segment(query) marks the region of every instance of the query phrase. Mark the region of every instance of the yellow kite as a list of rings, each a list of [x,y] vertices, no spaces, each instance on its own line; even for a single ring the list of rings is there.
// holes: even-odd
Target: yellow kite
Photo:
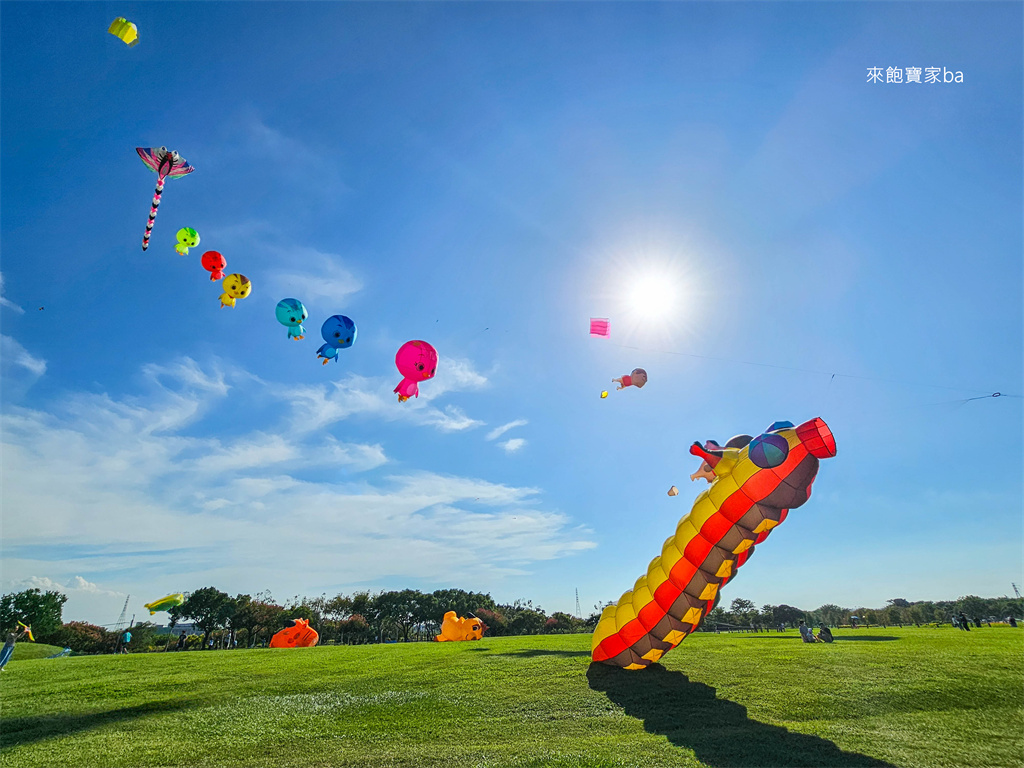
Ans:
[[[124,17],[119,17],[113,21],[108,30],[109,33],[114,35],[131,47],[135,46],[138,42],[138,36],[136,24],[127,21]]]

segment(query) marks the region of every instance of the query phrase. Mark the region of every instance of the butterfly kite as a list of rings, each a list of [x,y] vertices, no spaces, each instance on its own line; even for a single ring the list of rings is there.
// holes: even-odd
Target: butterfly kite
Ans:
[[[153,171],[158,174],[158,180],[156,186],[142,247],[144,251],[148,249],[149,241],[162,195],[165,178],[179,178],[193,172],[194,168],[175,151],[168,151],[166,147],[157,148],[135,148],[144,163]]]

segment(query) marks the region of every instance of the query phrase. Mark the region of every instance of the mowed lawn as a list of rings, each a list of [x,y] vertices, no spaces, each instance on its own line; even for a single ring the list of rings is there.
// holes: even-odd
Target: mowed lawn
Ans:
[[[950,629],[839,630],[834,645],[803,645],[796,634],[696,634],[649,671],[629,672],[590,663],[588,635],[493,638],[474,643],[426,643],[283,650],[247,650],[19,660],[22,644],[0,679],[0,765],[36,768],[55,766],[601,766],[1019,766],[1024,764],[1024,630],[989,626],[967,633]]]

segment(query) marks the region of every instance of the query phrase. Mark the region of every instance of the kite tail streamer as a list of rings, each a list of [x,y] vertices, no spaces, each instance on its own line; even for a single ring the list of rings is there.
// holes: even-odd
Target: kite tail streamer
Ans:
[[[144,235],[142,248],[145,252],[148,248],[150,238],[157,214],[164,186],[165,176],[160,174],[157,182],[151,208],[146,227],[146,231]]]
[[[823,420],[816,418],[795,427],[789,422],[776,422],[758,437],[740,440],[741,447],[692,444],[690,453],[703,459],[715,477],[710,486],[697,497],[690,512],[681,519],[674,535],[665,541],[661,554],[652,560],[647,571],[617,603],[604,609],[592,639],[592,660],[629,669],[642,669],[659,659],[698,627],[707,612],[713,609],[720,590],[748,559],[754,547],[768,537],[770,530],[784,521],[789,511],[806,503],[821,460],[836,454],[835,438]]]

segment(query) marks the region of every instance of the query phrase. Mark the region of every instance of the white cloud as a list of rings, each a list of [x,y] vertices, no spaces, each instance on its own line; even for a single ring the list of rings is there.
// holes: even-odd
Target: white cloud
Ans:
[[[115,622],[124,606],[124,602],[128,594],[120,591],[107,589],[76,574],[73,578],[60,581],[44,576],[36,576],[0,582],[4,592],[17,592],[36,588],[43,592],[54,591],[61,593],[67,598],[62,610],[62,617],[65,622],[93,617],[96,622],[109,625]],[[140,606],[143,601],[139,600],[135,605]]]
[[[525,445],[527,441],[521,438],[514,438],[498,444],[498,446],[510,454],[518,451]]]
[[[332,201],[351,190],[343,181],[340,173],[338,147],[332,157],[320,147],[312,147],[268,125],[260,117],[250,116],[245,122],[243,129],[244,140],[239,144],[231,143],[249,157],[286,158],[283,162],[264,163],[259,169],[260,174],[277,176],[292,183],[303,190],[306,194],[321,201]]]
[[[461,431],[482,425],[484,422],[470,418],[458,407],[449,404],[443,411],[435,409],[427,409],[422,419],[421,423],[431,426],[435,426],[439,429],[446,432]]]
[[[6,307],[15,311],[20,314],[24,314],[24,309],[18,305],[12,302],[3,295],[3,276],[0,272],[0,306]]]
[[[518,419],[498,427],[490,431],[486,436],[486,440],[491,441],[496,439],[506,432],[516,427],[523,426],[529,422],[525,419]]]
[[[14,366],[25,370],[35,377],[43,376],[47,367],[46,361],[34,356],[25,349],[21,344],[11,337],[4,335],[0,335],[0,357],[4,362],[4,366]]]
[[[449,392],[481,389],[487,384],[487,378],[475,370],[471,362],[465,359],[445,357],[435,377],[425,387],[419,398],[426,400],[433,400]]]
[[[186,359],[166,366],[145,368],[153,391],[133,398],[75,392],[61,399],[51,413],[14,406],[2,414],[3,457],[0,503],[4,535],[4,576],[19,579],[48,579],[82,598],[66,616],[110,624],[119,612],[117,590],[154,597],[213,584],[231,593],[271,589],[281,594],[306,593],[399,578],[484,582],[526,572],[531,563],[567,556],[594,545],[587,531],[574,527],[567,515],[542,508],[539,490],[432,472],[401,472],[381,477],[367,474],[388,463],[383,445],[343,441],[325,432],[325,427],[353,412],[381,414],[386,393],[387,416],[450,431],[480,424],[452,405],[442,409],[421,402],[394,403],[390,385],[353,377],[339,384],[288,391],[293,409],[282,428],[266,428],[225,440],[201,435],[202,415],[213,411],[230,390],[232,399],[271,396],[277,387],[234,371],[218,371]],[[319,426],[293,433],[286,422],[310,416]],[[293,566],[282,572],[274,557],[287,551]]]
[[[288,264],[302,264],[304,271],[290,270],[271,270],[266,277],[275,294],[283,296],[299,296],[305,304],[311,299],[326,299],[334,306],[342,305],[346,298],[362,289],[363,283],[348,270],[337,263],[337,256],[306,247],[289,246],[269,246],[265,249],[274,259],[275,263]],[[317,337],[320,331],[316,328]]]
[[[428,404],[439,396],[435,378],[424,385],[418,398],[399,404],[393,390],[396,383],[395,377],[364,377],[354,373],[341,380],[312,386],[270,385],[273,392],[291,404],[292,414],[290,429],[297,433],[305,433],[320,430],[354,415],[372,415],[388,421],[408,421],[418,425],[435,427],[446,432],[461,431],[484,425],[482,421],[472,418],[457,406],[449,405],[442,409]],[[442,392],[476,388],[486,382],[486,378],[476,372],[467,361],[458,361],[455,367],[457,372],[442,380]]]

